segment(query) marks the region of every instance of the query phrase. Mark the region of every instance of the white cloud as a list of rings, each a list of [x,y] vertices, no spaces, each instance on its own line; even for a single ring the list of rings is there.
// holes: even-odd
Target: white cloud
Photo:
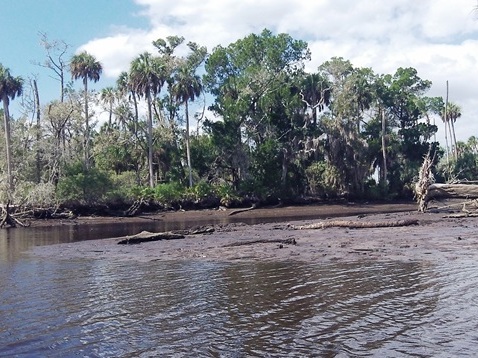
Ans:
[[[143,9],[142,13],[149,27],[145,29],[118,28],[116,34],[104,38],[94,39],[81,47],[96,56],[103,63],[105,76],[114,78],[122,71],[127,69],[132,58],[146,50],[154,52],[151,41],[171,35],[179,35],[205,46],[210,50],[220,44],[225,46],[253,32],[257,33],[266,27],[276,32],[285,32],[297,39],[308,41],[312,54],[312,61],[306,67],[313,72],[320,64],[334,56],[341,56],[349,60],[356,66],[371,67],[376,73],[393,73],[399,67],[416,67],[421,78],[431,80],[434,84],[429,95],[445,95],[445,84],[448,79],[450,86],[450,99],[462,107],[464,113],[457,126],[458,140],[465,140],[471,135],[478,135],[478,89],[474,79],[478,78],[478,16],[474,11],[475,3],[468,0],[386,0],[361,0],[353,2],[346,0],[242,0],[177,0],[173,1],[155,0],[135,0]]]

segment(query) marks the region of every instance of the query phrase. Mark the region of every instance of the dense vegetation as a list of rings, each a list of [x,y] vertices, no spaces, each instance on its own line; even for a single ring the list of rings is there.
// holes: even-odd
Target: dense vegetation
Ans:
[[[35,78],[14,77],[6,67],[0,65],[0,92],[3,102],[3,133],[6,143],[0,150],[6,159],[2,169],[0,201],[33,208],[80,207],[125,208],[138,201],[157,207],[237,205],[258,201],[271,202],[309,198],[348,198],[379,199],[412,198],[412,184],[425,155],[430,152],[438,166],[435,174],[440,180],[476,177],[478,141],[473,137],[466,143],[457,143],[454,137],[454,124],[461,114],[457,104],[445,104],[443,98],[426,97],[432,82],[420,78],[414,68],[399,68],[392,74],[377,74],[370,68],[356,68],[346,59],[333,57],[310,74],[304,70],[311,53],[306,42],[265,30],[259,34],[252,34],[225,47],[218,46],[208,54],[206,48],[194,43],[185,44],[182,37],[170,37],[153,42],[157,52],[139,54],[131,63],[129,70],[120,75],[115,86],[96,92],[88,88],[90,81],[101,81],[102,65],[86,51],[68,58],[68,45],[62,41],[51,41],[44,35],[41,40],[46,53],[46,61],[37,63],[47,68],[60,84],[59,99],[42,104]],[[440,148],[434,138],[437,130],[435,119],[444,121],[449,131],[445,148]],[[13,119],[9,114],[10,101],[21,95],[23,114]],[[108,112],[107,121],[98,124],[101,110]],[[177,56],[178,49],[187,47],[187,56]],[[69,78],[83,82],[79,90]],[[198,126],[191,130],[191,122]]]

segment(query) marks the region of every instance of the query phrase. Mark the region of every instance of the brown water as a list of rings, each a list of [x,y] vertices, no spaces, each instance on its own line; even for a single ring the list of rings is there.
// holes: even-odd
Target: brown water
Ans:
[[[147,228],[116,225],[96,227],[69,227],[0,231],[0,356],[41,357],[87,356],[92,357],[154,357],[158,356],[221,357],[347,357],[365,356],[386,357],[452,357],[475,356],[478,349],[478,263],[470,260],[459,260],[443,262],[372,262],[319,264],[258,262],[254,263],[225,263],[190,261],[153,262],[145,263],[90,260],[39,259],[22,253],[31,246],[129,234]]]

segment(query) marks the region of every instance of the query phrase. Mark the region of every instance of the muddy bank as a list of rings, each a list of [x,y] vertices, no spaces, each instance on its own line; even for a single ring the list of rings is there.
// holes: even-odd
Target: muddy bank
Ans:
[[[193,222],[199,224],[207,224],[215,222],[226,223],[234,223],[241,222],[256,223],[271,222],[279,220],[288,220],[321,219],[332,217],[369,214],[375,213],[413,211],[418,207],[415,203],[371,204],[367,203],[363,204],[348,203],[346,204],[307,205],[301,206],[267,207],[263,207],[233,215],[237,209],[214,209],[179,211],[168,211],[129,217],[85,216],[80,216],[73,219],[38,219],[31,222],[31,227],[47,227],[69,225],[89,225],[123,223],[130,223],[134,224],[149,223],[152,221],[162,221],[171,223],[176,222]]]
[[[442,213],[418,213],[416,210],[384,213],[370,213],[358,212],[340,219],[355,222],[417,222],[413,225],[385,227],[350,228],[346,227],[326,227],[319,229],[296,229],[303,226],[338,219],[297,219],[297,207],[290,212],[290,220],[274,223],[266,223],[249,225],[241,222],[215,225],[208,232],[192,235],[186,235],[180,239],[155,241],[132,245],[118,245],[119,241],[125,238],[115,238],[39,247],[33,248],[32,255],[48,258],[86,258],[106,260],[129,260],[144,261],[167,260],[214,260],[218,261],[261,260],[320,262],[370,260],[416,260],[435,261],[452,260],[460,258],[478,258],[478,218],[471,217],[459,218],[451,218]],[[243,214],[259,215],[255,210]],[[287,217],[287,211],[282,208],[281,215]],[[195,215],[203,216],[209,214],[202,212]]]

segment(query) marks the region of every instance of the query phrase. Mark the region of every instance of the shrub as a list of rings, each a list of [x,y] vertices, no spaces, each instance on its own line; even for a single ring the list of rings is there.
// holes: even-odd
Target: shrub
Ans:
[[[184,192],[184,188],[180,184],[176,182],[172,182],[170,183],[164,183],[157,185],[154,189],[154,199],[161,203],[163,205],[170,205],[170,204],[181,200],[183,196]]]
[[[67,203],[71,203],[91,205],[101,204],[104,203],[107,198],[107,194],[112,191],[113,187],[112,181],[107,173],[94,168],[89,169],[88,171],[84,170],[82,166],[77,164],[69,167],[66,170],[66,176],[59,180],[57,190],[57,194],[60,201]]]

